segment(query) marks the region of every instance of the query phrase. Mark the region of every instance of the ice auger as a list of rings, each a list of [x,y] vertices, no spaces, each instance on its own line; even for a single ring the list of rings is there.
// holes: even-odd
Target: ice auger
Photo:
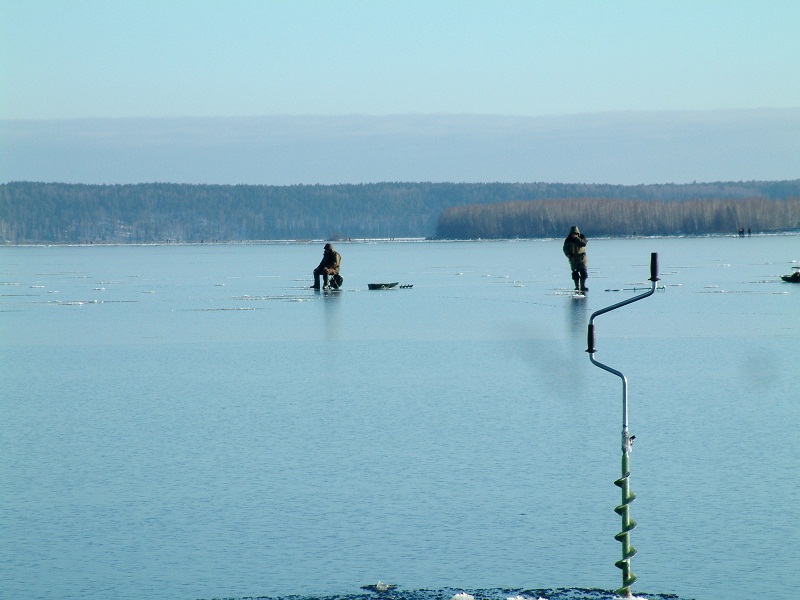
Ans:
[[[592,364],[619,377],[622,382],[623,410],[622,427],[622,446],[621,477],[614,482],[621,490],[621,504],[615,508],[615,512],[621,516],[622,522],[622,531],[614,536],[622,545],[622,559],[614,563],[622,572],[623,586],[615,591],[619,596],[631,598],[632,594],[630,587],[637,579],[636,575],[631,571],[630,560],[636,553],[636,549],[630,544],[630,532],[636,527],[636,523],[630,516],[630,505],[636,497],[630,488],[630,458],[631,446],[635,438],[628,433],[628,421],[627,379],[621,372],[599,362],[594,359],[595,346],[594,319],[603,314],[645,298],[653,294],[656,290],[658,278],[658,264],[657,253],[651,253],[650,269],[651,275],[650,279],[652,286],[650,290],[644,293],[597,311],[591,315],[588,327],[588,351]]]

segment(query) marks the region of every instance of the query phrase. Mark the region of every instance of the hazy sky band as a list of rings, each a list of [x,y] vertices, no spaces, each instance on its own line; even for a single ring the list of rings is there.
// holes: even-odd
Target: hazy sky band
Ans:
[[[627,184],[798,179],[800,175],[800,109],[769,109],[761,110],[604,113],[555,117],[511,117],[454,115],[342,116],[302,116],[41,120],[0,120],[0,181],[53,181],[69,183],[135,183],[152,182],[280,185],[353,183],[398,181],[469,182],[551,182]]]

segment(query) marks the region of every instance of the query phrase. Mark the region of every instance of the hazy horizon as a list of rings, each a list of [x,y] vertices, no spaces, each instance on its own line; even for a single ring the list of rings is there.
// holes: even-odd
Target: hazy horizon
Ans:
[[[800,176],[800,109],[700,111],[632,111],[538,117],[490,115],[393,115],[220,117],[0,120],[0,181],[34,181],[113,184],[161,182],[203,184],[259,184],[268,185],[370,183],[387,181],[604,183],[630,185],[643,184],[796,179]]]

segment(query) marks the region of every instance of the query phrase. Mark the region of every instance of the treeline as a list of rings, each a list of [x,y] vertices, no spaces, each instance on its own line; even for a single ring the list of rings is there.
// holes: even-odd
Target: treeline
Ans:
[[[166,184],[94,185],[29,182],[14,182],[0,185],[0,243],[160,242],[167,241],[371,238],[408,237],[502,237],[554,235],[564,224],[532,227],[524,222],[542,218],[528,215],[529,201],[556,199],[547,210],[567,210],[571,198],[597,198],[622,200],[606,218],[619,220],[612,233],[647,232],[635,219],[645,208],[638,208],[637,201],[658,201],[684,203],[689,223],[693,209],[703,214],[711,209],[702,205],[708,200],[744,199],[781,200],[800,197],[800,180],[772,182],[731,182],[626,186],[590,184],[532,183],[383,183],[352,185],[306,185],[284,186]],[[484,226],[475,228],[466,224],[479,213],[477,206],[497,205],[484,215],[494,214]],[[705,231],[700,224],[690,232],[721,231],[722,225]],[[744,226],[758,227],[756,219],[741,221]],[[523,222],[512,224],[513,215],[516,211]],[[672,224],[663,232],[677,232]],[[797,227],[789,222],[775,227]],[[611,204],[597,211],[611,210]],[[658,202],[648,208],[655,211]]]
[[[800,197],[785,199],[751,198],[741,199],[701,199],[682,201],[601,199],[589,198],[500,203],[492,205],[472,205],[447,208],[441,214],[437,228],[437,237],[445,239],[493,239],[558,237],[566,235],[571,225],[579,225],[582,231],[589,231],[595,236],[668,235],[691,235],[735,232],[745,229],[761,232],[800,230]]]

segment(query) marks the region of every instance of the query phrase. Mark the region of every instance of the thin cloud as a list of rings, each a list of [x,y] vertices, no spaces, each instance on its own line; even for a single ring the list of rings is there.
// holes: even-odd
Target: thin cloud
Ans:
[[[43,120],[0,120],[0,181],[55,181],[71,183],[132,183],[164,181],[177,183],[268,184],[362,183],[384,181],[517,182],[535,181],[627,184],[736,180],[774,180],[798,178],[796,157],[800,155],[800,109],[602,113],[551,117],[521,117],[492,115],[292,116]]]

